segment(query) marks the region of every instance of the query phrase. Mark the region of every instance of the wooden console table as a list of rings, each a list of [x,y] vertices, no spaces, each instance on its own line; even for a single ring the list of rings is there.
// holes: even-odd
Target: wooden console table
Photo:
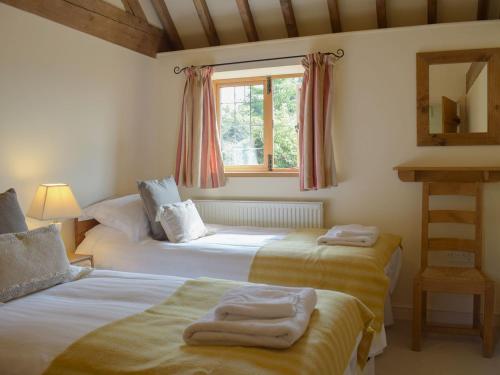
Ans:
[[[479,166],[467,167],[446,167],[424,166],[399,165],[393,168],[398,172],[399,179],[404,182],[496,182],[500,181],[500,166],[484,167]]]
[[[482,272],[483,227],[482,208],[482,183],[500,181],[500,167],[438,167],[402,165],[394,168],[398,173],[400,180],[406,182],[422,182],[423,187],[422,200],[421,259],[420,269],[413,282],[413,329],[412,350],[420,351],[423,331],[460,334],[479,334],[483,340],[483,356],[492,357],[494,350],[494,329],[493,325],[494,307],[494,282]],[[473,326],[466,326],[428,324],[427,319],[427,292],[473,294]],[[474,253],[474,267],[450,267],[428,265],[428,253],[436,251],[456,251]],[[429,226],[433,223],[456,223],[473,225],[475,229],[475,239],[453,238],[435,238],[429,236]],[[475,200],[475,211],[453,210],[432,210],[429,206],[429,197],[435,195],[472,196]],[[482,325],[480,320],[481,300],[484,306],[484,317]]]

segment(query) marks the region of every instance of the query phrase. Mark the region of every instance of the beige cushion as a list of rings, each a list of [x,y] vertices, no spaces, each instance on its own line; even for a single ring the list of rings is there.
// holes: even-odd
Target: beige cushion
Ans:
[[[58,284],[70,278],[70,267],[66,252],[58,230],[54,224],[47,227],[43,227],[31,231],[12,234],[0,234],[0,302],[5,302]]]
[[[207,234],[207,230],[194,204],[191,200],[186,200],[188,201],[170,204],[163,206],[159,214],[159,220],[170,242],[187,242],[204,236]]]

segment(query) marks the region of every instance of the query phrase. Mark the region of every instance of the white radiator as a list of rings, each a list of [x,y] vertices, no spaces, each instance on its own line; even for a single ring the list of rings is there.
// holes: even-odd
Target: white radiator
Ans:
[[[287,228],[323,228],[323,202],[258,201],[213,200],[194,200],[199,213],[205,223],[228,225],[243,226],[278,227]]]

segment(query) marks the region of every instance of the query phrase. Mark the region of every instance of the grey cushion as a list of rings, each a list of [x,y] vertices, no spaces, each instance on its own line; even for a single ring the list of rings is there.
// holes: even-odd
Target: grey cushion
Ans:
[[[138,187],[151,227],[151,234],[154,239],[162,241],[167,239],[166,233],[157,219],[158,214],[162,206],[173,203],[176,203],[181,201],[174,178],[172,176],[161,180],[138,181]]]
[[[11,188],[5,192],[0,194],[0,234],[9,233],[13,233],[24,232],[28,230],[26,223],[25,218],[17,199],[17,195],[14,189]]]
[[[69,262],[66,253],[59,231],[55,225],[39,228],[28,232],[4,234],[0,234],[0,302],[5,302],[52,286],[68,280],[71,275]]]

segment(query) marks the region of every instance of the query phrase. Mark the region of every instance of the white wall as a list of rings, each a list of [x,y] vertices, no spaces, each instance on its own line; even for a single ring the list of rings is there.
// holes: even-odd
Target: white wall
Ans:
[[[0,3],[0,190],[16,187],[23,209],[28,209],[38,184],[46,182],[68,182],[82,206],[111,195],[132,189],[141,164],[139,156],[147,153],[147,146],[141,139],[142,133],[153,120],[155,71],[158,61],[9,6]],[[68,239],[72,235],[65,232]]]
[[[472,86],[471,86],[467,95],[467,109],[468,121],[470,128],[470,132],[484,132],[488,126],[488,92],[487,65],[485,65],[480,73],[475,80]]]
[[[457,101],[466,94],[466,74],[472,63],[458,63],[454,64],[434,64],[429,66],[429,104],[441,104],[442,96],[446,96],[455,101]]]
[[[429,66],[429,99],[430,111],[429,132],[432,134],[443,133],[442,114],[442,97],[445,96],[457,102],[464,98],[466,93],[466,74],[471,64],[469,63],[458,63],[456,64],[434,64]]]
[[[421,187],[418,183],[401,183],[392,168],[400,163],[422,160],[430,164],[500,164],[500,146],[442,147],[416,147],[416,52],[471,48],[498,47],[500,38],[500,21],[440,25],[336,34],[224,47],[169,53],[159,57],[162,65],[161,80],[162,115],[163,122],[159,130],[150,136],[150,146],[156,150],[150,162],[155,161],[158,177],[165,170],[174,171],[180,107],[184,78],[173,74],[174,65],[202,64],[300,54],[312,51],[332,51],[342,47],[346,54],[338,64],[336,72],[335,121],[335,153],[341,184],[336,188],[312,192],[299,192],[298,178],[230,178],[226,187],[217,190],[181,189],[184,197],[205,197],[322,200],[326,202],[327,225],[356,222],[379,225],[382,230],[399,234],[404,238],[404,261],[400,282],[394,297],[395,304],[402,307],[411,306],[411,281],[419,265],[420,207]],[[485,270],[496,280],[500,280],[500,183],[485,186]],[[461,299],[451,298],[433,304],[436,309],[470,311]],[[248,64],[243,66],[232,66],[231,69],[253,68],[270,64]],[[274,64],[291,65],[297,61],[281,60]],[[497,293],[497,310],[500,311],[500,293]]]

